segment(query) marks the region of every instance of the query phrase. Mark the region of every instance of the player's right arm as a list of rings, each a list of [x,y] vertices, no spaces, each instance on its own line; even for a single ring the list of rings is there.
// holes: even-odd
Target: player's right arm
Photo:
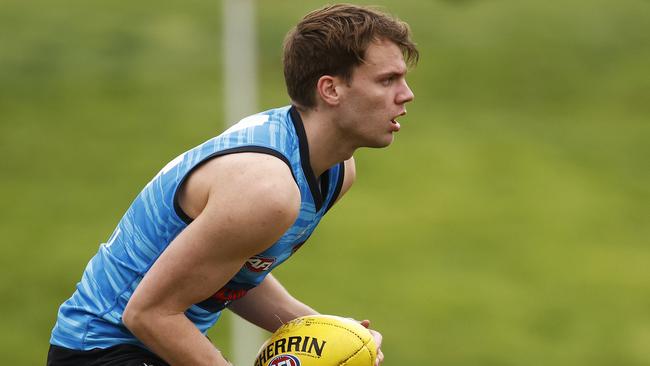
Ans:
[[[183,198],[186,206],[195,213],[195,220],[173,240],[144,277],[129,301],[123,315],[123,322],[131,332],[149,348],[172,365],[201,365],[220,366],[228,364],[221,354],[184,314],[187,308],[210,297],[238,272],[247,259],[272,245],[295,222],[300,206],[300,193],[287,165],[277,158],[267,155],[248,153],[242,153],[217,158],[200,167],[187,181]]]

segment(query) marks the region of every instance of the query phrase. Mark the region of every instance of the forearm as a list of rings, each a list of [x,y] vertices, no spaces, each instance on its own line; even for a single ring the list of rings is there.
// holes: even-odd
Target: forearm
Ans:
[[[255,303],[248,302],[244,304],[240,303],[230,307],[231,310],[241,317],[254,324],[270,332],[274,332],[282,325],[292,320],[301,316],[319,314],[315,310],[301,302],[294,299],[295,303],[289,304],[285,303],[284,306],[275,305],[265,306],[259,306]]]
[[[318,314],[318,312],[290,295],[284,288],[272,275],[268,275],[260,285],[252,290],[244,297],[232,303],[228,308],[238,315],[252,323],[268,331],[273,332],[284,323],[301,316]]]
[[[151,350],[173,366],[189,365],[204,366],[225,366],[230,365],[216,348],[212,344],[183,313],[171,315],[159,315],[149,311],[149,315],[142,314],[129,319],[127,326],[132,333]]]

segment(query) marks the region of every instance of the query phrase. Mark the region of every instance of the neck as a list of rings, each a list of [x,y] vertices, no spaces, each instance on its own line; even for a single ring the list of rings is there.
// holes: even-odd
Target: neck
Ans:
[[[349,143],[337,127],[333,117],[317,109],[306,111],[298,111],[302,119],[309,147],[309,156],[312,169],[316,177],[318,177],[327,170],[334,165],[350,158],[356,149],[356,147]]]

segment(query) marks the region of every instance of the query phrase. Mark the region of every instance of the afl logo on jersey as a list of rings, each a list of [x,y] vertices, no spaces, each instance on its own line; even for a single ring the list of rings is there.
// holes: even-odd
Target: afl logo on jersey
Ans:
[[[286,355],[280,355],[274,358],[269,362],[268,366],[300,366],[300,360],[294,356],[285,354]]]
[[[255,272],[259,272],[268,271],[271,267],[275,261],[275,258],[266,258],[258,256],[254,256],[247,261],[245,267],[251,271]]]

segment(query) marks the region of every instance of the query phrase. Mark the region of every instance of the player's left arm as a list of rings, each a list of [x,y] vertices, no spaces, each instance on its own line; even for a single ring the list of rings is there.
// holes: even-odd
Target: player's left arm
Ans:
[[[268,274],[260,285],[251,290],[242,298],[232,302],[228,308],[239,316],[256,325],[270,332],[275,332],[281,325],[302,316],[319,314],[317,311],[295,298],[290,294],[272,274]],[[377,366],[383,361],[383,354],[381,350],[382,336],[380,333],[370,328],[370,320],[364,320],[359,322],[370,331],[374,339],[377,346]]]
[[[336,202],[342,198],[345,193],[349,190],[356,179],[356,167],[354,157],[350,157],[349,159],[344,162],[345,169],[345,173],[341,191],[339,195],[336,200]],[[365,327],[369,329],[374,339],[377,346],[377,357],[376,364],[377,366],[383,361],[384,357],[383,353],[381,349],[382,339],[382,334],[375,330],[370,328],[371,322],[368,320],[362,320],[360,323]]]
[[[335,202],[338,202],[349,189],[350,189],[356,178],[356,168],[355,164],[354,157],[350,157],[349,159],[344,162],[345,171],[344,172],[344,180],[342,186],[341,191]]]
[[[312,315],[318,314],[317,311],[293,297],[272,274],[268,274],[260,285],[252,289],[242,298],[232,302],[228,307],[232,311],[241,317],[258,326],[272,333],[283,324],[301,316]]]

